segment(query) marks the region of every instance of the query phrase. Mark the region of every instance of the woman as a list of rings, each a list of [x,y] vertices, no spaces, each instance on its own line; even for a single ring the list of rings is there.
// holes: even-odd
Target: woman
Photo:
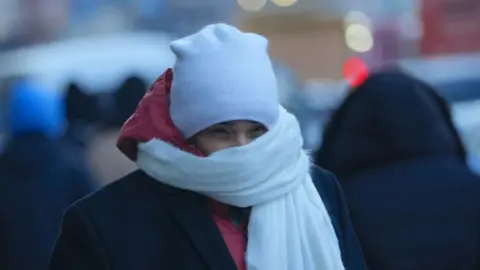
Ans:
[[[447,104],[429,85],[400,72],[392,70],[374,74],[352,92],[338,109],[325,131],[323,144],[316,157],[317,164],[335,173],[344,189],[351,214],[353,224],[364,252],[368,267],[372,270],[451,270],[471,270],[480,268],[480,242],[478,237],[480,232],[480,179],[474,175],[467,165],[465,150],[452,121]]]
[[[140,103],[136,112],[123,127],[119,142],[121,151],[135,161],[140,169],[74,205],[65,214],[63,228],[52,256],[50,269],[116,269],[120,270],[141,269],[251,269],[319,270],[365,269],[336,181],[330,174],[322,170],[316,170],[316,190],[309,173],[310,165],[309,158],[302,149],[302,140],[297,120],[278,105],[276,80],[267,51],[267,40],[259,35],[243,33],[227,24],[209,25],[197,33],[172,43],[171,48],[178,58],[173,71],[168,69],[156,82]]]

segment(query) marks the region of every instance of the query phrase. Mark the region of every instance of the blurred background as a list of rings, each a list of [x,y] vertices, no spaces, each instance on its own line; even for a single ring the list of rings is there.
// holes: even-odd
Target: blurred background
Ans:
[[[55,91],[65,97],[68,123],[65,133],[66,138],[76,143],[97,178],[106,183],[133,170],[134,165],[118,153],[115,144],[120,126],[132,112],[148,86],[167,68],[173,65],[174,59],[168,47],[170,40],[195,32],[208,23],[223,22],[233,24],[244,30],[268,36],[279,82],[281,102],[300,119],[307,148],[316,149],[321,143],[322,127],[347,92],[346,71],[359,61],[371,70],[387,65],[398,65],[434,85],[452,106],[456,123],[470,151],[480,155],[480,32],[480,1],[476,0],[214,0],[195,1],[191,0],[1,0],[0,5],[0,108],[8,108],[8,96],[14,82],[27,78],[48,91]],[[7,117],[0,116],[0,142],[9,135]]]

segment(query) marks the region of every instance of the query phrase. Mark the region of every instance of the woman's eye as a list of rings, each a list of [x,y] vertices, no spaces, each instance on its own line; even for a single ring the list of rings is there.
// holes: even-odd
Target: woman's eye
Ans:
[[[228,135],[228,131],[226,129],[222,128],[214,128],[210,130],[210,133],[217,136],[226,136]]]
[[[255,127],[252,131],[252,134],[254,134],[254,136],[260,136],[264,134],[264,132],[265,134],[267,130],[266,128],[262,126],[257,126],[259,127]]]
[[[256,131],[261,132],[265,132],[268,130],[263,126],[259,126],[255,128]]]

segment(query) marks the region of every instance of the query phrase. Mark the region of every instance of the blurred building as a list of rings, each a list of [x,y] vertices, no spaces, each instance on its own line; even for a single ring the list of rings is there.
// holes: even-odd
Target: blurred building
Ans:
[[[343,24],[342,20],[332,19],[321,19],[314,15],[307,12],[301,12],[289,14],[257,14],[246,17],[239,24],[241,28],[263,34],[269,38],[271,54],[274,58],[278,59],[297,71],[300,76],[304,79],[325,78],[340,79],[342,64],[349,56],[350,52],[344,42],[343,28]]]
[[[424,28],[421,43],[421,53],[428,56],[460,53],[480,52],[480,25],[479,21],[480,15],[480,1],[476,0],[422,0],[421,12]]]
[[[220,1],[216,0],[205,0],[201,1],[195,0],[165,0],[164,11],[161,23],[163,30],[164,30],[177,36],[182,36],[190,34],[198,30],[205,25],[218,22],[222,22],[231,23],[234,13],[238,7],[236,0],[224,0]]]
[[[236,0],[225,0],[221,1],[209,0],[200,1],[190,0],[1,0],[0,5],[0,43],[7,43],[17,39],[20,46],[35,43],[41,43],[65,37],[90,35],[135,30],[154,30],[168,32],[177,36],[182,36],[192,33],[207,24],[217,22],[231,22],[234,12],[238,8]]]
[[[22,34],[22,38],[29,44],[49,41],[60,36],[67,30],[69,18],[69,0],[20,0],[20,6],[19,17],[21,18],[20,27]]]
[[[17,24],[19,8],[17,0],[2,0],[0,3],[0,42],[6,42],[12,35],[15,29],[15,25]]]
[[[480,51],[480,24],[476,23],[480,12],[480,2],[476,0],[289,0],[128,0],[1,0],[0,5],[0,49],[49,41],[65,37],[92,35],[141,29],[169,32],[175,36],[182,36],[192,33],[207,24],[217,22],[235,23],[242,28],[264,34],[271,39],[272,55],[298,71],[303,79],[315,78],[340,79],[343,62],[350,57],[361,57],[372,66],[381,65],[407,57]]]
[[[297,70],[304,79],[342,79],[342,68],[345,61],[351,57],[360,57],[373,64],[386,62],[398,58],[402,54],[411,54],[415,52],[415,48],[411,46],[411,40],[417,40],[419,35],[411,35],[402,30],[402,26],[415,26],[416,21],[415,16],[405,16],[405,14],[416,14],[416,5],[414,0],[393,1],[389,0],[348,0],[326,1],[304,0],[272,0],[268,2],[264,0],[238,0],[240,6],[244,10],[237,13],[236,21],[241,28],[264,34],[270,39],[272,55]]]

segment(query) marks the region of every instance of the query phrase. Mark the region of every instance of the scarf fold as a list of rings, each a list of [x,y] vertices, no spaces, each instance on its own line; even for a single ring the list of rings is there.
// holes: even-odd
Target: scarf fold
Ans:
[[[311,165],[309,155],[302,149],[303,143],[299,125],[294,116],[281,107],[278,123],[264,135],[247,145],[221,150],[207,157],[199,157],[179,149],[165,142],[156,139],[140,144],[137,162],[138,167],[152,177],[165,184],[199,193],[223,203],[239,207],[252,207],[248,228],[248,240],[246,260],[248,270],[344,270],[337,237],[326,209],[313,183],[309,170]]]

